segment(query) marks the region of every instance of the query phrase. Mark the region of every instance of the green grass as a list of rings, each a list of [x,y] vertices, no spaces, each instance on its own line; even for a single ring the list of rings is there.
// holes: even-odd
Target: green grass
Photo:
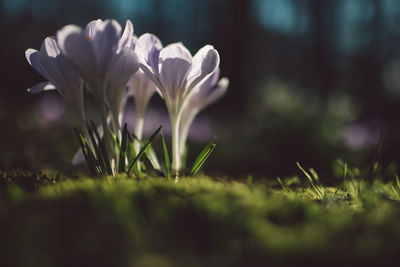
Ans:
[[[1,174],[0,209],[0,266],[161,266],[290,266],[303,264],[314,265],[385,265],[397,260],[400,246],[400,228],[399,183],[376,180],[369,182],[349,177],[339,186],[329,187],[321,185],[316,174],[311,172],[310,177],[295,178],[279,179],[280,183],[271,180],[237,182],[200,176],[181,179],[177,182],[159,178],[107,177],[100,179],[82,178],[77,180],[62,178],[47,181],[39,178],[22,178],[16,174]],[[36,184],[25,186],[30,179],[36,179]]]

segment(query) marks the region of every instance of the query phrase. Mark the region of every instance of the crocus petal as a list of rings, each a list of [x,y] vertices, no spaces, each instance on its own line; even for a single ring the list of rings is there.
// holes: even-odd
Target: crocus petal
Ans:
[[[63,28],[57,32],[57,42],[62,53],[72,64],[79,72],[84,80],[89,86],[91,90],[97,90],[96,88],[101,87],[101,81],[99,81],[97,73],[97,61],[94,53],[93,48],[88,38],[83,34],[81,29],[77,26],[73,25],[68,25]],[[96,94],[101,94],[101,92],[93,92]]]
[[[151,79],[158,88],[163,88],[163,86],[157,75],[156,76],[150,68],[149,70],[149,68],[146,64],[140,63],[139,66],[142,71],[146,74],[149,79]],[[161,90],[165,91],[164,89]],[[161,96],[163,97],[162,93]]]
[[[221,78],[217,85],[207,96],[201,103],[200,109],[202,109],[211,104],[214,103],[222,97],[226,92],[228,88],[229,84],[229,79],[225,77],[223,78]]]
[[[145,33],[138,38],[136,42],[137,47],[136,50],[143,59],[144,63],[151,67],[152,68],[154,73],[159,73],[158,69],[159,57],[160,52],[163,47],[161,41],[154,35],[149,33]]]
[[[98,19],[97,20],[93,20],[87,24],[87,25],[84,30],[84,35],[90,39],[91,39],[96,35],[97,31],[98,28],[101,27],[102,20]]]
[[[54,84],[59,90],[62,95],[67,98],[67,101],[70,101],[75,98],[75,97],[72,91],[79,91],[80,85],[80,77],[70,64],[66,61],[64,57],[61,53],[57,43],[54,37],[47,37],[43,43],[42,47],[40,51],[40,61],[43,67],[48,72],[52,79],[51,80]]]
[[[110,68],[107,92],[107,97],[110,108],[115,118],[117,118],[123,107],[125,103],[124,90],[127,86],[128,81],[134,74],[138,70],[139,64],[139,60],[135,52],[129,48],[124,48],[118,55],[112,67]]]
[[[119,42],[121,31],[121,26],[117,21],[113,20],[107,20],[102,23],[101,27],[97,29],[97,32],[92,41],[93,48],[96,58],[99,74],[102,76],[106,76],[107,72],[110,67],[114,55],[116,51],[118,42]]]
[[[211,90],[215,87],[218,81],[220,73],[220,69],[218,67],[210,76],[198,84],[194,90],[193,88],[193,91],[198,90],[198,93],[205,96],[209,94]]]
[[[206,45],[197,52],[193,59],[193,66],[188,78],[189,82],[189,86],[188,89],[189,91],[201,81],[208,75],[216,70],[219,65],[219,55],[217,51],[210,45]]]
[[[72,63],[75,67],[83,73],[86,73],[92,70],[96,59],[92,46],[88,38],[83,34],[81,29],[77,26],[73,25],[67,25],[58,31],[56,36],[59,47],[61,51]]]
[[[183,87],[192,64],[191,53],[180,43],[176,43],[170,45],[166,47],[161,50],[159,59],[160,71],[160,79],[164,87],[172,98],[180,94]]]
[[[139,66],[139,59],[135,52],[128,48],[124,48],[117,56],[116,60],[110,69],[109,83],[112,84],[118,85],[122,84],[124,87],[128,81],[132,76],[138,70]]]
[[[29,49],[26,50],[25,55],[26,58],[29,64],[41,75],[47,80],[52,80],[51,76],[49,74],[46,70],[42,65],[40,61],[40,54],[37,50],[29,48]]]
[[[130,20],[126,20],[126,25],[123,33],[119,41],[119,49],[126,48],[124,47],[129,47],[135,50],[135,45],[133,41],[133,36],[134,30],[132,22]]]
[[[36,94],[44,91],[55,90],[56,88],[52,83],[48,82],[40,82],[32,87],[27,89],[28,92],[32,94]]]

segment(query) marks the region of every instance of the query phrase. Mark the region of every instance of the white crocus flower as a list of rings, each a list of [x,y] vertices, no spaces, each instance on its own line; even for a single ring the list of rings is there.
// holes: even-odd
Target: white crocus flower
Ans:
[[[180,43],[174,43],[158,51],[154,49],[149,50],[145,57],[145,61],[139,65],[142,69],[153,81],[159,89],[163,97],[167,107],[171,123],[172,133],[172,162],[171,167],[174,175],[178,175],[181,163],[179,146],[180,138],[179,134],[180,130],[180,124],[182,109],[193,88],[200,82],[214,72],[219,65],[219,57],[218,53],[211,45],[207,45],[202,48],[192,57],[191,53]]]
[[[106,144],[108,154],[112,151],[110,138],[107,130],[106,94],[106,90],[115,90],[109,88],[113,87],[117,88],[115,95],[118,95],[123,83],[129,80],[130,76],[134,74],[138,68],[137,57],[131,47],[133,35],[133,27],[129,19],[124,32],[121,37],[121,26],[116,20],[96,20],[89,23],[84,30],[76,25],[67,25],[57,32],[57,41],[62,53],[78,71],[81,76],[94,96],[100,108]],[[109,101],[110,106],[114,105],[119,106],[115,99]],[[111,107],[112,112],[117,112],[115,107]],[[114,114],[114,118],[119,117]]]
[[[82,82],[80,76],[61,53],[57,43],[54,37],[47,37],[42,44],[40,51],[30,48],[26,50],[25,55],[27,60],[31,66],[49,82],[43,82],[36,85],[29,89],[29,92],[36,93],[56,88],[68,104],[68,107],[72,110],[75,115],[79,128],[84,131],[85,127],[85,119],[83,103],[83,99]]]
[[[195,87],[190,95],[182,111],[179,134],[180,142],[179,149],[180,147],[180,156],[183,156],[186,144],[187,136],[193,121],[199,112],[209,105],[215,102],[221,98],[226,92],[230,81],[226,77],[222,78],[218,81],[220,72],[218,67],[212,75]]]

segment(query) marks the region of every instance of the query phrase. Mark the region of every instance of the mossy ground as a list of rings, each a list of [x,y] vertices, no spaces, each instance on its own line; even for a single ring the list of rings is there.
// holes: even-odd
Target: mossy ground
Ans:
[[[177,182],[158,178],[106,177],[99,179],[86,178],[74,179],[50,179],[42,174],[11,179],[3,172],[0,199],[0,266],[161,266],[268,266],[331,265],[370,265],[381,266],[393,264],[397,260],[400,246],[400,220],[399,189],[395,182],[385,183],[379,180],[368,182],[351,179],[336,187],[290,185],[290,181],[283,181],[282,188],[278,183],[262,182],[238,182],[201,176],[181,179]],[[28,187],[26,181],[36,180]]]

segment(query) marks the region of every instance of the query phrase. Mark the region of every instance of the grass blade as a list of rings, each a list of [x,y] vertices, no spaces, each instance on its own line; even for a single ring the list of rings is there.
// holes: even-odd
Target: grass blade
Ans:
[[[81,146],[82,152],[84,156],[88,166],[90,172],[92,176],[98,176],[99,173],[98,172],[96,166],[96,160],[93,154],[87,144],[85,140],[81,134],[76,127],[73,128],[78,138],[80,146]]]
[[[93,129],[95,134],[99,141],[99,146],[101,153],[103,157],[104,163],[106,168],[107,174],[112,175],[114,175],[113,174],[110,161],[108,157],[107,151],[105,146],[104,139],[101,139],[98,131],[96,126],[93,121],[91,121],[92,129]],[[104,129],[103,130],[104,132]]]
[[[162,143],[164,155],[165,164],[166,174],[167,179],[170,179],[171,177],[170,162],[169,155],[167,147],[163,133],[162,132],[160,133],[161,137]]]
[[[297,163],[296,163],[300,170],[302,171],[309,181],[311,185],[317,194],[320,198],[321,199],[323,199],[323,195],[319,186],[314,183],[314,180],[310,174],[304,170],[304,169],[300,164],[298,161]]]
[[[216,145],[215,142],[215,140],[212,140],[203,150],[196,159],[193,164],[193,166],[190,172],[191,177],[192,176],[196,174],[200,169],[208,158],[214,149]]]
[[[106,169],[105,165],[104,160],[98,146],[98,144],[100,141],[100,139],[97,139],[98,142],[96,142],[96,140],[94,136],[94,130],[92,129],[91,128],[89,124],[86,125],[88,132],[89,136],[92,142],[95,154],[96,155],[98,164],[101,166],[102,170],[104,170]]]
[[[125,164],[127,151],[127,144],[128,134],[127,125],[125,122],[122,134],[121,145],[119,160],[119,165],[118,169],[119,173],[125,172],[126,171],[125,167],[126,168]]]
[[[134,139],[131,134],[131,133],[128,132],[129,143],[128,158],[128,162],[130,162],[134,160],[137,155],[137,154],[134,147]],[[135,164],[133,168],[133,170],[134,174],[139,175],[139,169],[137,164]]]
[[[142,147],[140,151],[130,165],[127,172],[129,175],[129,173],[133,167],[137,162],[145,152],[147,148],[152,142],[158,133],[160,132],[163,125],[161,125],[150,137],[145,143]]]

